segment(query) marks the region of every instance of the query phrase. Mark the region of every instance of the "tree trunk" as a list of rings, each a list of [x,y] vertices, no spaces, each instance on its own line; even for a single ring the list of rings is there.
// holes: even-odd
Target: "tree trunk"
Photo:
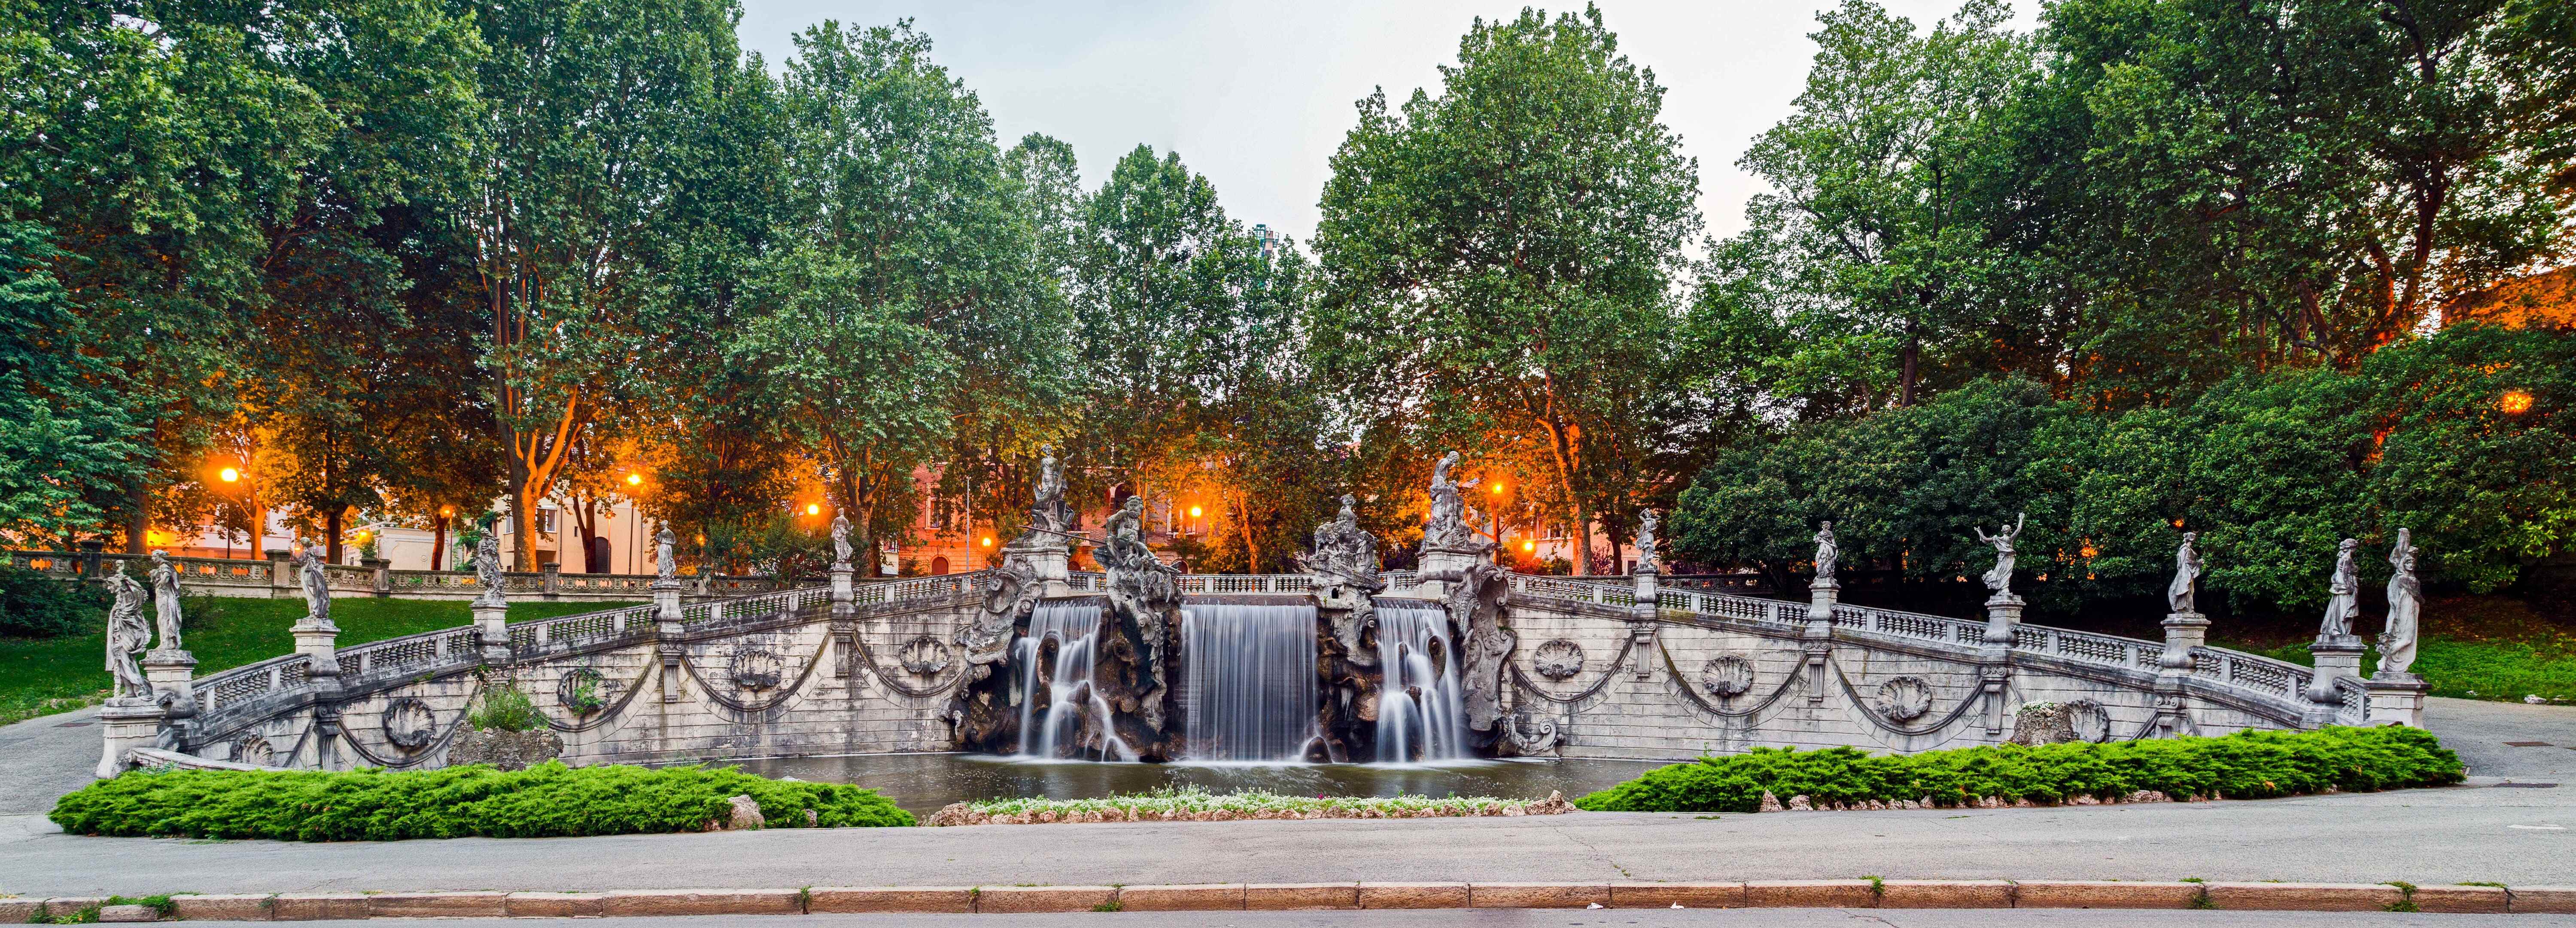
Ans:
[[[442,514],[434,517],[434,529],[433,550],[429,563],[428,570],[444,570],[450,517]]]
[[[1572,573],[1577,576],[1591,576],[1590,557],[1592,553],[1591,513],[1587,504],[1578,501],[1575,505],[1575,526],[1573,532],[1576,548]]]
[[[1262,563],[1250,519],[1246,494],[1236,493],[1238,520],[1247,554],[1247,573],[1262,573]]]
[[[1906,328],[1907,341],[1902,353],[1902,364],[1899,406],[1908,407],[1915,405],[1919,367],[1920,341],[1919,329],[1916,323],[1909,321]]]
[[[325,558],[328,563],[336,565],[342,563],[342,540],[344,507],[332,506],[326,509],[325,520]]]
[[[537,535],[534,515],[540,498],[524,484],[513,489],[511,522],[515,535],[512,560],[515,572],[527,573],[537,571],[536,550]]]
[[[129,509],[125,531],[127,539],[127,553],[138,555],[148,554],[149,541],[148,534],[151,493],[146,481],[138,478],[130,488]]]

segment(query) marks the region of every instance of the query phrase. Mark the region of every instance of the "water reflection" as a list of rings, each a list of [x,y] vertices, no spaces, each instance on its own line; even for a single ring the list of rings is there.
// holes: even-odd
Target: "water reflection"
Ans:
[[[1160,787],[1194,785],[1218,792],[1258,788],[1285,795],[1382,797],[1407,794],[1543,798],[1553,789],[1571,798],[1624,781],[1663,764],[1652,762],[1600,760],[1477,760],[1411,765],[1287,765],[1195,763],[1151,764],[1019,759],[976,754],[879,754],[728,761],[755,775],[872,786],[915,815],[926,815],[953,801],[1015,797],[1088,798],[1149,791]]]

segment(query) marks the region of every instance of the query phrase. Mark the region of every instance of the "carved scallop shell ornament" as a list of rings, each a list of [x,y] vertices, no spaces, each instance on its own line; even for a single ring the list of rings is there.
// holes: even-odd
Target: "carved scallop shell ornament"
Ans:
[[[435,717],[428,705],[416,697],[403,697],[392,700],[383,711],[381,716],[384,735],[393,745],[405,751],[415,751],[426,746],[431,739],[435,725]]]
[[[606,683],[599,671],[591,667],[575,667],[562,675],[559,679],[556,691],[559,706],[576,715],[586,715],[600,710],[608,697]]]
[[[899,663],[910,673],[923,676],[934,676],[945,670],[950,663],[947,648],[936,638],[929,636],[919,636],[906,643],[898,654]]]
[[[1533,666],[1540,675],[1551,680],[1564,680],[1577,675],[1582,669],[1584,661],[1584,651],[1576,642],[1565,639],[1553,639],[1539,645],[1533,652]]]
[[[1920,718],[1929,712],[1932,700],[1932,690],[1921,677],[1901,676],[1885,681],[1880,687],[1874,702],[1878,712],[1892,720],[1902,722]]]
[[[2104,743],[2110,739],[2111,722],[2106,709],[2098,702],[2088,699],[2080,699],[2066,703],[2066,716],[2071,729],[2079,740],[2094,743]]]
[[[1754,664],[1748,659],[1739,655],[1728,654],[1711,658],[1704,664],[1700,677],[1701,686],[1712,695],[1729,698],[1744,694],[1752,688],[1755,675]]]
[[[730,674],[736,686],[746,690],[758,691],[777,687],[783,679],[783,664],[777,655],[765,649],[753,647],[748,647],[735,650],[729,664]]]
[[[262,766],[275,766],[275,750],[271,743],[262,735],[254,733],[241,737],[235,744],[234,761],[238,763]]]

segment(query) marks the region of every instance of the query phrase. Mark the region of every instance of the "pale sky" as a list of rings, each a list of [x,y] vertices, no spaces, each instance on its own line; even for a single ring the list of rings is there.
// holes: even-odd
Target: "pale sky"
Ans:
[[[793,53],[791,34],[829,17],[850,25],[880,25],[908,16],[933,39],[933,58],[978,94],[1006,148],[1031,131],[1069,142],[1080,158],[1086,186],[1097,186],[1113,163],[1140,142],[1180,154],[1187,166],[1211,179],[1228,213],[1246,224],[1266,223],[1304,241],[1318,222],[1317,200],[1329,173],[1328,160],[1355,121],[1353,103],[1381,85],[1396,103],[1421,86],[1437,91],[1438,65],[1453,63],[1458,41],[1475,17],[1509,18],[1521,5],[1440,0],[1386,4],[1335,0],[1081,2],[1077,0],[745,0],[740,41],[778,65]],[[1783,116],[1804,85],[1816,12],[1837,4],[1810,0],[1600,0],[1606,23],[1631,61],[1651,69],[1667,91],[1663,118],[1699,163],[1703,211],[1711,233],[1727,235],[1741,228],[1743,202],[1761,186],[1734,166],[1751,139]],[[1923,30],[1958,6],[1955,0],[1881,0]],[[2022,3],[2018,26],[2028,29],[2034,4]]]

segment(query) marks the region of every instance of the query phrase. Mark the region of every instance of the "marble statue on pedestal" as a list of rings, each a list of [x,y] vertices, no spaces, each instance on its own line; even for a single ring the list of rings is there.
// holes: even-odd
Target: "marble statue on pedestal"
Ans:
[[[473,602],[479,606],[506,606],[507,599],[499,549],[499,537],[498,524],[503,515],[498,510],[485,513],[480,520],[480,533],[473,558],[478,582],[483,591]]]
[[[675,549],[676,537],[669,524],[664,522],[655,536],[656,549],[655,560],[657,584],[677,584],[677,570]],[[844,544],[841,549],[843,561],[847,561],[848,549]]]
[[[836,570],[849,570],[852,566],[853,547],[849,539],[851,525],[844,512],[836,514],[830,526],[830,536],[833,543],[836,556],[831,569]]]
[[[318,544],[306,543],[294,561],[299,567],[299,584],[308,606],[307,615],[301,624],[313,627],[330,627],[330,595],[324,557]]]
[[[2386,624],[2377,642],[2380,654],[2375,676],[2402,677],[2408,674],[2416,655],[2422,600],[2420,582],[2416,574],[2419,549],[2411,544],[2411,530],[2400,529],[2395,545],[2388,557],[2394,571],[2386,589],[2389,608]]]
[[[1992,599],[2011,599],[2010,585],[2016,560],[2014,541],[2026,525],[2026,513],[2017,516],[2016,524],[2008,528],[1999,527],[1997,534],[1989,535],[1980,527],[1974,529],[1980,541],[1990,544],[1995,550],[1996,564],[1981,578],[1993,594]]]
[[[1814,557],[1815,585],[1835,584],[1837,576],[1839,549],[1831,521],[1824,521],[1814,537],[1816,547]]]
[[[1640,526],[1635,539],[1637,554],[1636,571],[1640,573],[1659,572],[1660,563],[1657,534],[1659,517],[1655,510],[1647,509],[1640,512]]]
[[[1030,527],[1059,535],[1072,531],[1072,519],[1064,501],[1066,487],[1057,458],[1052,454],[1051,446],[1041,446],[1040,475],[1033,489],[1033,503],[1030,513]]]
[[[2197,532],[2185,532],[2176,553],[2176,573],[2168,588],[2169,611],[2177,615],[2196,613],[2196,581],[2203,571],[2203,563],[2195,548]]]
[[[136,657],[151,645],[152,632],[142,614],[142,602],[147,594],[142,585],[122,571],[107,573],[106,583],[114,598],[108,617],[106,641],[106,669],[110,672],[114,685],[113,696],[120,698],[150,698],[154,691],[136,662]]]
[[[169,561],[166,551],[154,551],[151,555],[153,566],[150,571],[159,639],[157,649],[173,651],[182,649],[181,628],[182,623],[181,594],[175,568]]]
[[[2341,541],[2336,562],[2329,580],[2329,599],[2320,627],[2318,641],[2335,642],[2352,637],[2354,620],[2358,613],[2358,569],[2355,558],[2359,543],[2357,539],[2347,538]]]

